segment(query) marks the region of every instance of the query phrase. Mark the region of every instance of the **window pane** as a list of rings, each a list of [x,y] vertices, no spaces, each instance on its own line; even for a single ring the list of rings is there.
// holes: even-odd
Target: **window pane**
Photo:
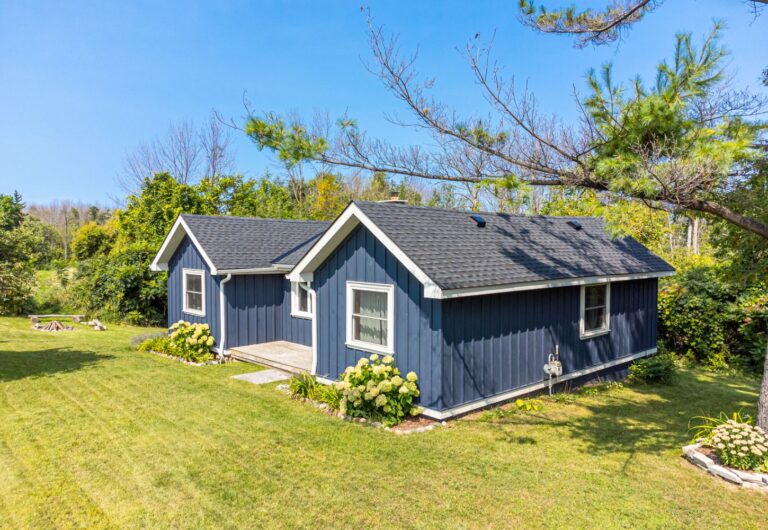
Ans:
[[[298,291],[298,310],[301,312],[309,312],[309,308],[308,291],[299,284]]]
[[[354,290],[354,304],[353,313],[361,315],[383,318],[387,318],[387,293],[381,292],[358,290]]]
[[[387,346],[387,321],[373,318],[369,318],[357,316],[352,316],[353,326],[353,339],[358,341]]]
[[[202,311],[202,294],[198,293],[187,292],[187,309],[198,311]]]
[[[188,274],[186,278],[187,280],[186,287],[187,285],[187,291],[198,292],[198,293],[202,292],[202,276],[198,274]]]
[[[605,329],[605,308],[597,308],[595,309],[589,309],[585,310],[584,319],[584,331],[587,332]]]
[[[603,285],[598,286],[590,286],[585,288],[585,306],[586,308],[598,306],[604,306],[606,299],[606,292],[607,286]]]

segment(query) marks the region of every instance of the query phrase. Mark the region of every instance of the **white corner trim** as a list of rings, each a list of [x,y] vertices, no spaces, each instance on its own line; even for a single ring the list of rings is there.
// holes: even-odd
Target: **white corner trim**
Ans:
[[[317,331],[317,319],[313,318],[311,322],[312,359],[312,366],[310,374],[315,376],[317,373],[318,356]],[[310,302],[312,305],[312,310],[313,314],[317,314],[316,292],[310,285]],[[319,381],[322,378],[318,378]]]
[[[442,290],[442,296],[429,296],[425,286],[425,297],[446,299],[471,296],[552,288],[624,281],[666,277],[674,275],[675,271],[659,271],[657,272],[641,273],[621,275],[611,275],[561,279],[555,280],[529,282],[497,286]]]
[[[605,310],[605,327],[600,329],[589,331],[585,331],[585,313],[586,309],[585,304],[586,300],[585,296],[585,292],[587,285],[582,285],[580,288],[580,312],[579,329],[580,339],[584,340],[610,333],[611,329],[611,315],[610,311],[611,293],[611,283],[605,283],[606,290],[604,312]]]
[[[202,246],[192,232],[180,214],[176,220],[155,257],[150,265],[150,270],[155,271],[159,271],[168,270],[168,263],[176,250],[183,239],[184,235],[188,236],[202,257],[209,269],[211,275],[218,275],[219,273]]]
[[[381,284],[364,282],[346,281],[346,313],[345,317],[346,327],[346,338],[345,345],[349,348],[373,353],[384,354],[394,354],[395,327],[395,290],[393,284]],[[352,323],[353,317],[353,307],[354,291],[367,291],[385,293],[387,296],[387,344],[383,345],[361,341],[353,338],[353,327]]]
[[[488,406],[510,400],[514,398],[547,388],[550,381],[545,380],[541,382],[529,385],[507,392],[440,411],[428,408],[423,408],[423,415],[437,420],[441,420],[464,414]],[[555,384],[574,379],[616,366],[656,353],[657,348],[652,348],[647,350],[584,369],[568,373],[554,380]]]
[[[288,276],[291,281],[312,281],[311,275],[354,229],[359,224],[364,225],[393,255],[404,266],[425,286],[425,292],[428,287],[432,293],[439,293],[440,289],[385,233],[367,217],[356,204],[350,203],[347,207],[315,243],[296,265]]]
[[[200,269],[196,269],[182,268],[182,312],[193,316],[204,317],[206,316],[206,274],[204,270]],[[187,277],[190,275],[199,275],[201,278],[201,310],[191,309],[187,307]]]

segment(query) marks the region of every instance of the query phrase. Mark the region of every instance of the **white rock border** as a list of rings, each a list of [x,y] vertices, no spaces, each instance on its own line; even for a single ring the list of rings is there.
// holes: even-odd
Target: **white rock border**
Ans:
[[[423,426],[410,429],[396,429],[385,426],[382,422],[370,421],[365,418],[358,418],[343,414],[332,409],[325,403],[320,402],[307,398],[295,398],[298,400],[309,404],[329,415],[335,416],[343,420],[348,422],[364,424],[371,427],[384,429],[384,431],[393,433],[396,435],[406,435],[418,433],[428,432],[440,426],[447,428],[448,424],[446,421],[438,422]],[[290,389],[287,384],[278,384],[276,389],[292,397]]]
[[[711,458],[701,452],[702,443],[699,442],[683,447],[683,455],[688,461],[711,474],[734,484],[750,489],[755,489],[768,493],[768,474],[738,470],[720,465],[716,464]]]

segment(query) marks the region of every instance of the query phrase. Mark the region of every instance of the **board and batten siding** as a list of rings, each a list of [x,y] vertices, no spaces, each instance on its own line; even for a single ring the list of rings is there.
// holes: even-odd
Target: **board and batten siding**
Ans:
[[[309,346],[311,342],[311,320],[291,316],[290,283],[283,274],[264,274],[260,275],[233,275],[230,281],[225,284],[228,340],[227,348],[282,340]]]
[[[290,283],[283,274],[266,275],[235,275],[224,285],[226,305],[227,348],[251,344],[283,340],[311,346],[311,320],[290,316]],[[213,276],[199,252],[190,239],[185,237],[169,262],[168,275],[168,326],[179,320],[209,324],[217,348],[220,344],[220,314],[219,305],[221,276]],[[205,274],[205,317],[183,313],[183,272],[184,268],[204,270]]]
[[[189,238],[185,237],[169,261],[168,268],[168,326],[178,321],[183,320],[194,323],[207,323],[216,342],[216,348],[220,345],[219,312],[219,285],[220,277],[211,275],[210,270],[197,249]],[[183,312],[183,269],[204,270],[205,312],[204,317]]]
[[[363,226],[358,226],[314,273],[313,287],[317,294],[317,375],[336,380],[347,366],[354,365],[361,356],[370,356],[369,352],[346,347],[346,281],[352,281],[395,285],[394,350],[395,363],[404,375],[414,370],[420,377],[421,405],[429,407],[440,407],[442,333],[441,301],[423,298],[423,285]]]
[[[452,299],[443,302],[443,344],[442,369],[443,407],[448,408],[524,387],[545,380],[543,366],[558,345],[564,374],[598,365],[656,347],[657,329],[657,279],[612,282],[610,293],[610,333],[582,340],[579,335],[580,287],[566,287]]]

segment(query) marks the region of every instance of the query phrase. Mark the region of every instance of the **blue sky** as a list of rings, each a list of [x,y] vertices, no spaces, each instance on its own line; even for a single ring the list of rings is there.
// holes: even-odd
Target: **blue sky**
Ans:
[[[18,189],[29,203],[68,199],[109,203],[109,197],[122,194],[116,181],[126,154],[141,143],[165,132],[171,122],[187,119],[202,123],[213,109],[238,120],[243,116],[242,95],[245,90],[254,108],[310,116],[319,110],[335,117],[347,112],[366,130],[395,142],[420,141],[418,136],[387,123],[382,116],[402,109],[363,65],[369,58],[361,3],[336,1],[243,2],[45,2],[0,0],[0,193]],[[755,19],[745,3],[728,0],[670,0],[629,33],[621,43],[599,48],[573,49],[570,39],[539,35],[522,26],[516,19],[516,2],[508,1],[386,2],[368,4],[378,21],[400,35],[404,48],[420,47],[419,70],[436,78],[436,93],[467,115],[482,110],[482,100],[459,51],[478,31],[485,40],[496,32],[495,51],[507,74],[529,83],[544,109],[568,119],[573,117],[572,87],[583,88],[585,71],[611,60],[615,65],[618,80],[639,73],[651,79],[656,62],[671,55],[674,33],[685,29],[702,36],[717,18],[727,21],[723,42],[732,53],[731,62],[738,83],[766,93],[756,80],[768,61],[768,12]],[[268,169],[279,174],[280,166],[269,154],[259,152],[245,137],[235,138],[238,170],[255,178]]]

